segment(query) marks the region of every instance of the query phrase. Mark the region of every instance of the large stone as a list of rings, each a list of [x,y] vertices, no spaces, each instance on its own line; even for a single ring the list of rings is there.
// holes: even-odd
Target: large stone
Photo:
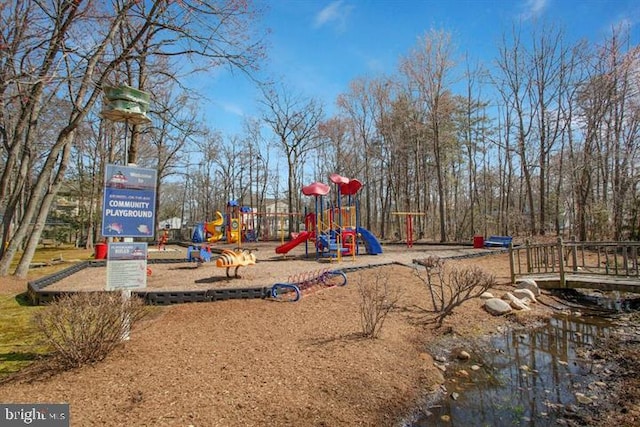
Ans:
[[[537,301],[536,297],[533,292],[529,289],[525,288],[520,288],[522,289],[516,289],[512,291],[513,295],[521,300],[525,300],[526,299],[530,301],[531,302],[536,303]]]
[[[516,288],[519,289],[529,289],[536,297],[540,295],[540,290],[535,280],[531,279],[523,279],[516,284]]]
[[[492,298],[485,301],[484,307],[486,311],[493,315],[497,316],[506,314],[511,312],[512,310],[511,306],[506,302],[500,299],[496,298]]]
[[[530,310],[525,301],[522,300],[518,298],[512,294],[508,292],[503,296],[503,300],[508,301],[509,305],[514,309],[519,310]]]
[[[460,360],[468,360],[471,358],[470,354],[466,351],[464,350],[462,350],[458,352],[457,357]]]
[[[485,300],[488,299],[494,298],[494,295],[492,293],[488,292],[483,292],[480,296],[480,298]]]

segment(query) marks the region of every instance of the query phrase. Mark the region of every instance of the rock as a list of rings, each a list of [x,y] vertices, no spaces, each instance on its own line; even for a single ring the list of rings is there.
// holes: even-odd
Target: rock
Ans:
[[[513,295],[521,300],[527,299],[531,302],[535,303],[537,302],[536,297],[532,291],[529,289],[524,288],[520,289],[515,289],[512,293]]]
[[[500,299],[496,298],[492,298],[485,301],[484,307],[486,311],[493,315],[500,316],[511,312],[512,310],[511,306],[506,302]]]
[[[457,355],[457,358],[460,360],[468,360],[471,358],[470,354],[466,351],[465,350],[461,350]]]
[[[449,422],[450,420],[450,416],[448,415],[443,415],[439,418],[444,422]]]
[[[522,311],[526,311],[531,310],[526,304],[523,300],[516,299],[511,301],[510,300],[510,305],[513,309]]]
[[[467,378],[470,376],[467,370],[462,369],[457,371],[456,375],[460,377]]]
[[[475,365],[475,364],[471,366],[471,370],[474,371],[476,371],[480,369],[480,366],[479,365]]]
[[[519,289],[527,289],[531,291],[536,297],[540,295],[540,290],[535,280],[531,279],[522,279],[524,280],[520,281],[516,284],[516,288]]]
[[[591,404],[593,401],[593,399],[581,393],[576,393],[575,395],[578,402],[582,404]]]
[[[494,298],[494,295],[492,293],[488,292],[483,292],[480,296],[481,299],[489,299]]]
[[[503,300],[504,300],[508,301],[510,306],[514,309],[519,310],[530,310],[526,303],[513,295],[514,294],[512,294],[508,292],[503,296]]]
[[[447,361],[446,357],[441,355],[438,355],[434,357],[435,360],[439,362],[444,363]]]
[[[452,392],[450,396],[453,400],[457,400],[459,396],[459,393],[455,392]]]
[[[438,363],[434,363],[434,366],[443,372],[446,372],[446,366]]]

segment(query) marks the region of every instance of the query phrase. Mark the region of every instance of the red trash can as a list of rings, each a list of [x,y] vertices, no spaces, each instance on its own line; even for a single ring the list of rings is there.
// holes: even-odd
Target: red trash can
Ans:
[[[95,246],[95,258],[96,260],[105,259],[107,258],[107,249],[108,247],[106,243],[97,243]]]
[[[483,248],[484,246],[484,237],[479,235],[477,235],[473,237],[473,247],[476,248]]]

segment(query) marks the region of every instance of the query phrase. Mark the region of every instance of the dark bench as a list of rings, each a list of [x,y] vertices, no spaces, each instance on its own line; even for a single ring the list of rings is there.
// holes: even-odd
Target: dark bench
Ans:
[[[508,248],[512,242],[513,237],[509,236],[491,236],[486,240],[484,242],[484,246],[487,247],[503,247]]]

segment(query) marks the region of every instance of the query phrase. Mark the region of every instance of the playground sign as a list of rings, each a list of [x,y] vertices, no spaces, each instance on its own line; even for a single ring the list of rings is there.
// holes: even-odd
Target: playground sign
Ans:
[[[157,172],[153,169],[107,164],[105,174],[102,227],[102,235],[106,237],[153,237],[154,233],[155,216],[156,186]]]
[[[107,272],[107,279],[106,290],[124,290],[141,288],[145,288],[147,283],[147,243],[135,242],[113,242],[108,245]]]

